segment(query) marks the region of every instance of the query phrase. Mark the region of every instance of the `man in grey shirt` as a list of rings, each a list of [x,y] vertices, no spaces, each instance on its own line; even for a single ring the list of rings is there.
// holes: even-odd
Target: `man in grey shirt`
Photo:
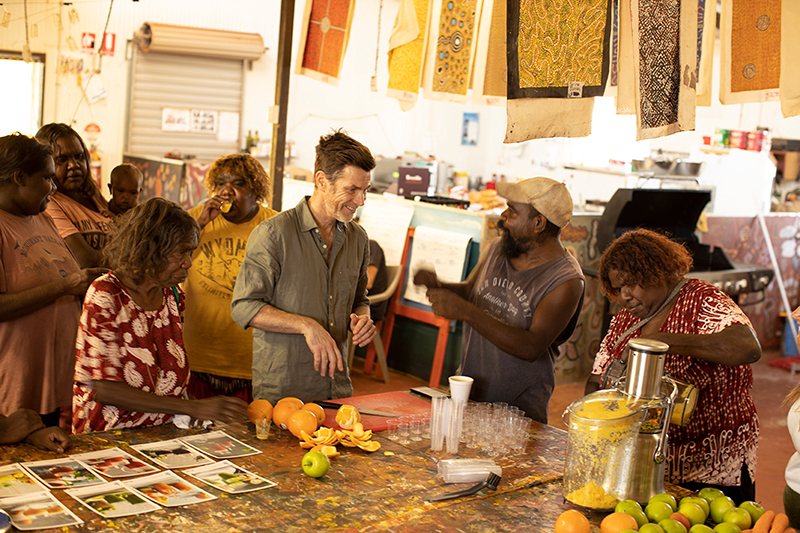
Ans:
[[[353,219],[358,207],[364,204],[375,160],[366,147],[340,130],[320,138],[316,151],[313,195],[302,199],[298,205],[263,222],[253,231],[248,241],[245,257],[236,280],[231,306],[233,320],[244,328],[253,327],[253,397],[274,403],[285,396],[295,396],[306,402],[351,396],[353,391],[346,363],[343,359],[349,330],[353,333],[353,342],[360,346],[367,345],[377,333],[370,316],[367,292],[369,255],[369,240],[367,234]]]

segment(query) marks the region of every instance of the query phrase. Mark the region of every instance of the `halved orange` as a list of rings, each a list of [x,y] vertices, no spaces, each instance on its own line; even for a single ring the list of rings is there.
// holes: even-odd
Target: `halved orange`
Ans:
[[[248,418],[255,424],[257,419],[258,420],[265,418],[272,419],[273,408],[272,404],[268,400],[262,399],[257,399],[250,403],[247,410]]]

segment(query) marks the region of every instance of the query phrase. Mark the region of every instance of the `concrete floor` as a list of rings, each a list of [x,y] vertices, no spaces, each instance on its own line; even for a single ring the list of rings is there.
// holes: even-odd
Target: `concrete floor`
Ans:
[[[769,366],[768,363],[781,355],[776,351],[766,351],[760,361],[753,365],[754,381],[753,394],[760,422],[760,432],[756,490],[757,498],[766,508],[778,512],[783,510],[782,499],[784,484],[784,468],[790,456],[795,450],[786,428],[786,410],[780,407],[782,400],[800,378],[800,374],[792,376],[788,371]],[[377,375],[365,376],[361,370],[364,361],[356,358],[352,375],[355,395],[364,395],[399,390],[407,390],[412,387],[427,385],[425,380],[390,370],[391,383],[385,384]],[[551,425],[565,429],[560,415],[570,403],[583,395],[583,383],[571,383],[557,386],[551,399],[549,420]]]

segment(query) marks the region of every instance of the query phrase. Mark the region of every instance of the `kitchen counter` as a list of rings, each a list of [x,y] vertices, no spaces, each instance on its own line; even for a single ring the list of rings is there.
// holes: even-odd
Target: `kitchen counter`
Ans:
[[[268,440],[258,441],[251,424],[236,423],[219,428],[264,453],[231,460],[238,465],[277,483],[273,488],[236,495],[230,495],[188,478],[217,497],[212,501],[178,508],[166,508],[143,515],[107,520],[93,514],[61,490],[51,492],[86,523],[81,527],[61,529],[65,531],[175,531],[244,532],[275,528],[279,531],[310,531],[331,530],[354,531],[464,531],[551,531],[558,515],[571,506],[562,499],[561,488],[566,432],[534,422],[525,454],[493,458],[504,470],[497,492],[481,492],[474,496],[436,503],[425,502],[427,497],[465,488],[470,485],[446,485],[436,474],[436,460],[450,456],[443,452],[431,452],[426,440],[405,446],[389,440],[380,432],[373,438],[383,445],[379,451],[372,453],[340,446],[341,455],[333,459],[329,473],[318,480],[305,475],[300,468],[300,461],[305,452],[289,432],[273,429]],[[133,455],[139,456],[129,445],[163,440],[202,432],[182,430],[168,426],[74,436],[71,454],[117,446]],[[0,448],[0,464],[56,458],[53,454],[22,444]],[[486,453],[462,447],[459,457],[485,457]],[[603,514],[590,517],[596,530]]]

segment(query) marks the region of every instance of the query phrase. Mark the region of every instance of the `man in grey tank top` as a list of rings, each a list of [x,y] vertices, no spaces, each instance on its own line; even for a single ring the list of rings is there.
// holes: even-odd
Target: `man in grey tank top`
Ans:
[[[497,192],[507,200],[508,206],[497,225],[502,235],[486,248],[478,264],[465,281],[458,283],[441,282],[434,272],[422,270],[415,275],[414,284],[426,286],[428,298],[436,315],[465,322],[461,364],[458,374],[474,377],[470,399],[485,402],[503,402],[517,406],[533,419],[547,424],[549,399],[555,386],[554,368],[559,346],[569,338],[575,327],[582,307],[585,281],[579,264],[560,243],[560,232],[572,216],[572,199],[564,184],[545,177],[536,177],[513,183],[497,183]]]

